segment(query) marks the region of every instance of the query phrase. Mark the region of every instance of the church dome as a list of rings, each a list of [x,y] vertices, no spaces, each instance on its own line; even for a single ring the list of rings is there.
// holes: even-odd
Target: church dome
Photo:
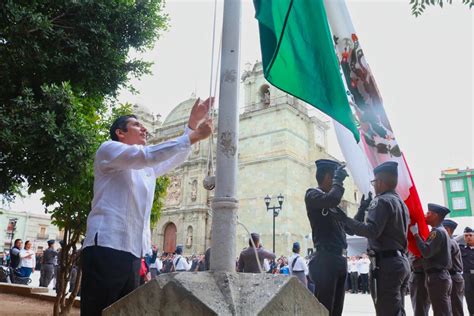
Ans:
[[[192,97],[187,100],[182,102],[175,107],[168,115],[165,120],[162,126],[167,126],[176,124],[188,120],[191,110],[196,100],[196,98]]]

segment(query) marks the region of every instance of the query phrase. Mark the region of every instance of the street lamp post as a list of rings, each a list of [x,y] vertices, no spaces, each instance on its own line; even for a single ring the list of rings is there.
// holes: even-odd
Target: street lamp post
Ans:
[[[284,195],[283,197],[281,193],[277,196],[277,200],[279,204],[278,206],[272,206],[270,207],[271,198],[268,194],[264,199],[267,209],[267,211],[272,210],[273,212],[273,253],[275,253],[275,219],[279,214],[282,208],[282,206],[284,199]]]
[[[16,218],[12,218],[8,220],[11,228],[10,239],[10,249],[12,249],[14,245],[13,244],[13,240],[16,229],[16,224],[18,219]]]

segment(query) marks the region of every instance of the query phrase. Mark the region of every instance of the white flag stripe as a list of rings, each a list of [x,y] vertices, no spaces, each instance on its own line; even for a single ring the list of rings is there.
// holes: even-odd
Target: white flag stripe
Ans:
[[[363,149],[357,144],[351,131],[333,119],[333,123],[340,148],[344,157],[345,157],[347,166],[359,191],[366,195],[373,190],[370,182],[373,178],[373,173],[372,168]]]
[[[399,182],[396,190],[405,201],[410,195],[409,190],[413,185],[406,165],[383,109],[382,100],[362,51],[348,10],[344,0],[324,0],[325,7],[329,23],[336,42],[336,49],[342,70],[341,75],[347,89],[349,84],[356,95],[350,95],[350,104],[355,105],[352,112],[357,113],[360,123],[361,140],[358,145],[354,138],[345,127],[335,124],[336,132],[341,149],[347,163],[349,170],[354,177],[356,184],[361,192],[367,192],[367,188],[370,184],[372,170],[369,170],[386,161],[398,161]],[[350,74],[350,78],[344,78]],[[345,69],[346,75],[342,74]],[[350,79],[350,83],[346,81]]]

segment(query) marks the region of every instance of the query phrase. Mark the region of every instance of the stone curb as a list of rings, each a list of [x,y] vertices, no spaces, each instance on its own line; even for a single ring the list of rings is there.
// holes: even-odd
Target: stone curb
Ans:
[[[11,294],[33,298],[45,301],[55,302],[56,296],[49,293],[47,288],[39,287],[33,287],[25,285],[14,284],[4,283],[0,283],[0,293]],[[74,301],[73,306],[74,307],[80,308],[80,299],[76,298]]]

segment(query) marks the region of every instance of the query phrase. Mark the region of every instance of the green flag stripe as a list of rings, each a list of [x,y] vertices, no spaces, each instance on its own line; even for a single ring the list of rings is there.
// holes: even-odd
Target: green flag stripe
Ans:
[[[341,76],[337,59],[322,0],[280,0],[276,1],[260,0],[254,0],[256,11],[256,17],[259,23],[262,60],[265,78],[274,86],[310,104],[335,119],[352,132],[358,142],[359,134],[348,102],[345,88]]]

